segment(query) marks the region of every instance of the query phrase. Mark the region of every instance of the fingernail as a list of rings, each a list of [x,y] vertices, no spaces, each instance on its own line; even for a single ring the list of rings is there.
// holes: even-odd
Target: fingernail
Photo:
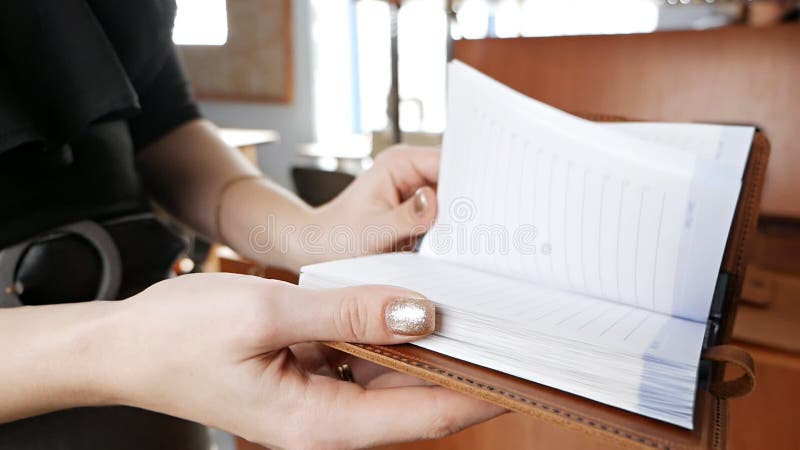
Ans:
[[[428,200],[426,196],[425,191],[422,187],[416,190],[414,197],[414,201],[413,205],[414,209],[414,213],[419,217],[423,217],[428,206]]]
[[[387,306],[385,312],[385,319],[387,327],[395,334],[410,336],[420,336],[428,334],[434,331],[435,321],[435,308],[434,303],[426,299],[414,298],[395,298]]]

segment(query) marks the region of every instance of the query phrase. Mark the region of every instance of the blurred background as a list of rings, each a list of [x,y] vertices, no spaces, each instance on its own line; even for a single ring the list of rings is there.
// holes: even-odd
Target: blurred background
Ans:
[[[223,127],[275,130],[274,142],[258,147],[259,163],[268,175],[293,190],[292,168],[306,164],[328,169],[342,165],[345,172],[357,171],[369,165],[368,157],[396,141],[437,145],[445,125],[445,64],[453,55],[453,43],[465,40],[531,38],[578,35],[610,35],[677,30],[701,30],[734,25],[768,27],[783,22],[797,21],[797,1],[659,0],[268,0],[181,0],[173,38],[183,49],[184,60],[206,116]]]
[[[438,146],[446,123],[446,63],[457,58],[523,93],[567,111],[649,120],[756,124],[773,144],[757,235],[732,338],[756,357],[758,385],[754,394],[731,402],[729,449],[800,449],[800,434],[793,422],[796,399],[800,399],[800,258],[800,143],[800,27],[797,0],[230,0],[180,0],[174,35],[204,115],[225,129],[223,136],[273,179],[315,205],[326,202],[369,166],[380,151],[397,142]],[[443,440],[392,447],[399,449],[475,449],[520,448],[608,449],[608,444],[518,415],[509,415]],[[209,270],[237,271],[291,280],[295,275],[252,265],[223,248],[214,248]],[[219,432],[219,450],[256,448]],[[194,270],[189,260],[185,271]]]

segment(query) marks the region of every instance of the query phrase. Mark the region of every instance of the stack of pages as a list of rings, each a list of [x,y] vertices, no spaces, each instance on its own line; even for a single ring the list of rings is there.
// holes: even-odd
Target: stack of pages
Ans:
[[[576,117],[526,97],[456,61],[448,69],[448,116],[438,188],[439,216],[416,253],[385,254],[304,266],[300,285],[322,288],[367,284],[393,284],[417,291],[438,304],[436,333],[414,345],[687,428],[691,428],[700,356],[712,299],[754,131],[752,127],[690,124],[634,123],[597,124]]]

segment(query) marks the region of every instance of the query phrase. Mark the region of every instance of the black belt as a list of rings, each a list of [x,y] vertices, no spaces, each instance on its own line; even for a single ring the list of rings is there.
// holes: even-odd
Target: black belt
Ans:
[[[160,222],[150,212],[102,222],[83,221],[61,227],[0,251],[0,307],[84,301],[99,299],[110,300],[126,298],[169,276],[176,261],[186,251],[186,241]]]

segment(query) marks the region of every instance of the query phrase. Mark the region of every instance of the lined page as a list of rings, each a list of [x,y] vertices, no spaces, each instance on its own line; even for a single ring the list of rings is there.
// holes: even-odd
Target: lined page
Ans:
[[[687,428],[691,427],[699,359],[705,328],[704,324],[626,305],[491,274],[416,254],[405,253],[376,255],[305,266],[300,277],[301,287],[328,288],[368,284],[393,284],[417,291],[437,304],[436,333],[413,343],[426,349],[546,385]]]
[[[328,262],[302,267],[300,286],[315,288],[330,288],[368,284],[395,284],[417,291],[437,304],[436,331],[431,335],[413,344],[460,359],[688,428],[692,428],[692,416],[700,349],[704,334],[704,324],[626,305],[495,275],[416,254],[394,253]]]
[[[337,285],[388,284],[401,286],[419,292],[436,303],[438,308],[455,318],[458,314],[498,321],[507,329],[517,329],[522,337],[534,332],[576,341],[639,357],[657,353],[658,358],[692,366],[698,361],[705,325],[638,308],[490,274],[412,253],[394,253],[336,261],[304,267],[301,276],[301,285],[306,284],[302,277],[313,276],[317,279],[329,280]],[[446,321],[439,330],[446,336],[448,332]]]
[[[438,189],[439,213],[436,224],[422,242],[420,253],[497,274],[530,281],[540,285],[590,295],[638,307],[700,321],[706,320],[724,243],[718,251],[706,251],[702,238],[707,232],[728,234],[711,214],[731,216],[738,194],[737,179],[709,164],[699,164],[696,153],[642,140],[566,114],[520,94],[457,62],[449,66],[448,116]],[[690,260],[694,252],[702,256],[703,267],[690,279],[680,261]],[[705,181],[698,182],[699,172]]]
[[[690,192],[690,206],[697,210],[690,219],[695,223],[685,231],[679,258],[680,270],[677,275],[673,314],[694,319],[706,317],[713,292],[717,269],[720,265],[741,187],[741,182],[755,131],[754,126],[702,124],[629,122],[625,123],[603,123],[604,127],[638,137],[644,140],[668,145],[696,155],[699,161]]]
[[[600,124],[606,128],[622,132],[646,141],[668,145],[696,155],[699,159],[718,162],[722,166],[729,168],[732,176],[740,178],[743,176],[755,130],[754,126],[683,123],[645,122],[615,122]]]

